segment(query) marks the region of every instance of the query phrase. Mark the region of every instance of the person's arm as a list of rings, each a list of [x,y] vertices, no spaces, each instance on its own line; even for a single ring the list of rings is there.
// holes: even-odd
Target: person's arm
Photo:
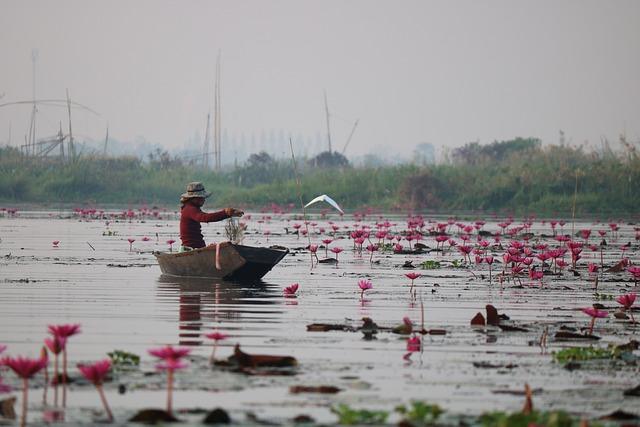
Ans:
[[[233,217],[238,217],[243,215],[245,213],[243,211],[232,208],[226,208],[222,210],[216,212],[208,213],[203,212],[200,208],[195,208],[191,213],[191,218],[199,222],[214,222],[221,221],[228,218]]]
[[[207,223],[208,222],[216,222],[221,221],[230,217],[227,213],[225,209],[219,211],[208,213],[203,212],[199,209],[197,209],[192,212],[191,218],[195,220],[195,221]]]

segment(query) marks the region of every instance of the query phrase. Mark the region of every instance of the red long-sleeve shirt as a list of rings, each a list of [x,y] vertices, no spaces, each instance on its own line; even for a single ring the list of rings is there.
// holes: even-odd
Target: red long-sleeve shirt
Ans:
[[[180,228],[180,236],[183,246],[194,248],[201,248],[206,246],[201,231],[201,222],[215,222],[223,220],[229,217],[223,210],[217,212],[207,213],[203,212],[200,208],[190,203],[186,203],[181,207]]]

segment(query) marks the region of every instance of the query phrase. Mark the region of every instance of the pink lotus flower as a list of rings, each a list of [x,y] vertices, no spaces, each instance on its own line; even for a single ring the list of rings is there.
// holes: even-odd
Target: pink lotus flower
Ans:
[[[640,280],[640,267],[636,266],[631,266],[627,268],[627,270],[632,276],[635,282],[635,286],[637,286],[638,280]]]
[[[625,310],[629,310],[631,317],[632,322],[635,323],[635,320],[631,308],[635,302],[636,298],[636,293],[627,293],[629,294],[622,295],[617,298],[616,299],[617,302],[623,306]]]
[[[62,345],[63,363],[63,383],[66,384],[68,379],[67,368],[67,351],[66,344],[69,337],[80,333],[80,324],[63,324],[59,325],[48,325],[48,330],[50,334],[54,335],[54,342],[56,337],[59,339],[57,345]],[[54,361],[56,376],[55,378],[58,382],[57,369],[57,355],[54,351]],[[66,394],[63,392],[63,405],[65,404]]]
[[[111,368],[111,362],[108,358],[88,365],[82,364],[78,364],[77,366],[82,375],[88,380],[97,386],[103,384],[104,379],[110,370]]]
[[[414,280],[422,276],[420,275],[422,274],[415,272],[408,272],[410,273],[405,273],[405,276],[411,280],[410,293],[411,296],[415,297],[414,288]]]
[[[406,327],[410,330],[411,330],[413,326],[413,322],[411,320],[408,316],[404,316],[406,317],[403,317],[403,322]]]
[[[361,279],[360,281],[359,279],[358,285],[361,290],[361,299],[363,299],[364,293],[364,292],[373,288],[372,282],[369,280],[365,279]]]
[[[410,273],[405,273],[405,276],[411,280],[412,280],[412,282],[416,279],[422,276],[421,275],[420,273],[412,272],[408,272]]]
[[[378,246],[377,245],[369,244],[366,249],[370,252],[370,263],[372,263],[372,260],[374,252],[378,250]]]
[[[144,236],[141,240],[145,242],[152,240],[147,236]]]
[[[398,243],[397,243],[395,244],[394,245],[394,252],[397,253],[401,253],[403,251],[403,247],[402,244]]]
[[[406,349],[408,353],[416,352],[420,351],[421,343],[421,339],[417,336],[413,336],[415,337],[408,338],[406,344]]]
[[[167,412],[171,414],[172,412],[172,402],[173,380],[174,371],[176,370],[185,368],[187,365],[179,360],[190,353],[190,349],[184,348],[175,348],[169,345],[164,347],[148,350],[149,354],[163,360],[156,367],[158,370],[167,370]]]
[[[285,297],[294,297],[299,287],[299,285],[300,284],[296,283],[294,284],[293,284],[284,288],[283,292]]]
[[[343,250],[342,248],[338,247],[332,247],[331,250],[332,253],[334,253],[336,257],[336,262],[338,259],[338,254],[342,252]]]
[[[592,335],[593,329],[595,325],[595,322],[597,318],[604,318],[608,316],[608,312],[596,309],[597,308],[591,307],[587,307],[589,308],[585,308],[581,309],[582,312],[590,316],[591,317],[591,321],[589,331],[589,335]]]
[[[634,303],[636,299],[636,293],[630,293],[618,297],[616,300],[619,304],[623,305],[625,309],[629,309]]]
[[[330,244],[330,243],[334,241],[331,239],[323,239],[322,242],[325,246],[325,257],[328,257],[328,255],[327,251]]]
[[[205,337],[214,340],[215,342],[220,341],[226,339],[228,336],[229,335],[216,331],[205,335]]]
[[[65,349],[66,343],[67,338],[54,335],[54,338],[44,338],[44,342],[46,346],[54,355],[58,355]]]
[[[8,367],[23,380],[22,412],[21,419],[21,427],[26,425],[28,405],[28,380],[47,365],[47,360],[42,358],[34,359],[19,356],[15,358],[10,357],[6,357],[0,360],[0,365],[4,365]]]
[[[67,338],[80,333],[80,324],[62,324],[60,325],[48,325],[48,329],[49,333],[57,337],[63,338]]]
[[[222,341],[228,337],[226,334],[217,331],[204,335],[208,338],[214,340],[214,343],[211,355],[209,359],[211,365],[215,362],[215,353],[218,345],[218,341]]]
[[[170,249],[170,252],[172,252],[172,246],[176,241],[174,239],[170,239],[165,242],[169,245]]]
[[[56,248],[57,248],[60,242],[61,241],[55,240],[52,243],[53,247]]]
[[[187,348],[173,347],[170,345],[166,345],[168,346],[148,350],[149,354],[160,359],[166,360],[171,359],[178,360],[188,355],[192,351]]]
[[[132,245],[135,241],[135,239],[133,238],[128,238],[127,241],[129,242],[130,246],[130,253],[132,250]]]
[[[589,263],[588,266],[588,270],[590,274],[597,273],[599,269],[599,267],[597,264],[593,263]]]
[[[529,271],[529,277],[533,280],[538,280],[542,279],[544,275],[543,271],[539,271],[535,269],[535,267],[530,270]]]
[[[19,356],[17,357],[6,357],[1,360],[0,364],[8,367],[18,376],[23,379],[30,379],[34,375],[45,367],[48,360],[40,358],[34,359]]]

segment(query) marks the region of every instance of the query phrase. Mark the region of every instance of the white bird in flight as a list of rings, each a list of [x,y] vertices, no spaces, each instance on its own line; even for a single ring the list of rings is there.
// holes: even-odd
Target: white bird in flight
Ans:
[[[332,198],[325,194],[322,195],[315,198],[305,205],[305,208],[316,203],[321,202],[325,202],[329,204],[343,214],[344,214],[344,212],[337,203]]]

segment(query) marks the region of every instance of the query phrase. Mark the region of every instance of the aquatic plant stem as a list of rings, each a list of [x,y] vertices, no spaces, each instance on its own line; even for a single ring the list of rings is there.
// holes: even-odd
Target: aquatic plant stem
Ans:
[[[172,402],[173,380],[173,369],[168,369],[167,372],[167,412],[172,415]]]
[[[49,386],[49,381],[48,366],[45,366],[44,371],[44,378],[43,397],[43,403],[46,407],[47,403],[47,394]]]
[[[426,333],[425,327],[424,324],[424,304],[422,298],[422,296],[420,301],[421,309],[421,331],[422,333]]]
[[[96,387],[101,399],[104,408],[108,416],[109,422],[113,422],[113,415],[109,406],[106,399],[103,388],[101,384],[97,384]]]
[[[54,377],[53,381],[54,391],[54,406],[58,406],[58,391],[59,369],[58,354],[54,354]]]
[[[210,364],[213,365],[215,362],[215,354],[217,347],[217,340],[214,340],[214,342],[212,352],[209,359]]]
[[[68,378],[67,375],[67,354],[66,345],[63,351],[63,381],[62,404],[63,408],[66,407],[66,396],[67,392],[66,388]]]
[[[23,387],[22,402],[21,427],[25,427],[26,425],[27,418],[28,398],[28,380],[27,378],[23,378]]]

